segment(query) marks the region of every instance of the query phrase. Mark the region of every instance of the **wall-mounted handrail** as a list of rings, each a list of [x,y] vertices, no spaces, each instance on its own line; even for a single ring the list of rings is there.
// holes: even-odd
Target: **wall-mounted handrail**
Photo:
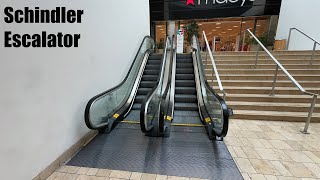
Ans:
[[[272,88],[271,93],[270,95],[274,95],[275,86],[277,78],[279,68],[283,71],[292,83],[304,94],[309,95],[313,97],[310,108],[309,113],[307,118],[305,127],[303,131],[301,132],[306,133],[307,133],[308,129],[311,119],[314,109],[315,104],[317,99],[317,96],[319,96],[319,94],[308,92],[294,79],[291,75],[282,65],[271,53],[258,39],[250,30],[251,29],[247,29],[247,30],[253,39],[254,37],[255,41],[259,44],[259,46],[257,50],[257,55],[256,57],[255,68],[257,65],[259,54],[260,47],[267,53],[276,64],[277,65],[276,68],[274,79],[272,84]]]
[[[292,30],[296,30],[297,31],[314,42],[313,47],[311,58],[310,63],[311,66],[312,64],[312,60],[313,62],[315,51],[318,43],[319,46],[320,44],[320,42],[319,42],[305,33],[300,30],[296,28],[290,28],[287,42],[286,49],[289,50],[290,41],[291,37],[291,34]]]
[[[206,67],[207,65],[207,52],[209,52],[209,54],[212,64],[213,68],[212,75],[212,84],[213,82],[213,72],[215,73],[219,88],[219,89],[223,95],[223,99],[225,99],[226,94],[222,85],[221,81],[216,65],[215,60],[214,60],[212,52],[210,47],[206,36],[205,32],[204,30],[202,34],[205,41],[206,47]]]

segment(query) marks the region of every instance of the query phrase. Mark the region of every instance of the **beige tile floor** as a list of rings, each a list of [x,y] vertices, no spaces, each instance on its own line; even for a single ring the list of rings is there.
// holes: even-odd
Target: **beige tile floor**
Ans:
[[[245,180],[309,180],[320,179],[320,123],[312,124],[309,132],[312,134],[303,134],[299,131],[303,128],[304,123],[277,122],[263,121],[253,121],[231,120],[230,125],[229,132],[225,140],[229,150]],[[117,180],[121,179],[144,180],[200,180],[195,178],[181,177],[176,177],[161,175],[113,170],[66,166],[62,166],[51,175],[47,180]]]

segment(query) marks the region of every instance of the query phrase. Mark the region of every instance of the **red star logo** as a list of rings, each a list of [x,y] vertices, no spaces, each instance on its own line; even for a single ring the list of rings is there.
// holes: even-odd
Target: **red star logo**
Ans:
[[[187,0],[186,5],[187,7],[189,4],[194,5],[194,0]]]

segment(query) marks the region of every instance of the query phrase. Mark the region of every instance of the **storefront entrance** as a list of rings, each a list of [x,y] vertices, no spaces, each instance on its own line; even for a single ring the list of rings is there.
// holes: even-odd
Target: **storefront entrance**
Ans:
[[[254,45],[250,40],[248,33],[245,35],[246,29],[250,29],[266,46],[272,45],[268,42],[273,42],[276,31],[281,3],[281,0],[249,0],[235,1],[221,0],[217,1],[197,0],[150,0],[151,28],[151,34],[156,40],[158,49],[162,50],[166,34],[167,35],[171,35],[176,34],[177,31],[192,22],[196,22],[199,27],[199,34],[201,35],[203,31],[206,33],[208,40],[213,51],[247,51],[253,49]],[[201,36],[199,40],[203,42]]]
[[[202,34],[203,30],[205,32],[209,42],[212,51],[246,51],[255,50],[255,45],[251,43],[248,33],[245,34],[246,29],[250,29],[266,46],[271,46],[275,35],[278,20],[278,16],[262,16],[258,17],[232,18],[219,18],[204,20],[188,20],[174,21],[175,25],[175,32],[179,29],[183,29],[188,23],[195,21],[199,27],[199,34]],[[158,49],[162,48],[164,42],[165,36],[169,34],[167,26],[167,22],[155,22],[156,28],[155,35]],[[202,42],[203,49],[201,50],[205,51],[204,43],[201,35],[199,40]]]

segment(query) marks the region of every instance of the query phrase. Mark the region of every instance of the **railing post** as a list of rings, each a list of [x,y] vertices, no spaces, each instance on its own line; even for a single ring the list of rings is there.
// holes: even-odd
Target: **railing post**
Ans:
[[[256,59],[254,68],[255,70],[258,62],[259,52],[260,48],[260,44],[258,44],[258,48],[256,54]]]
[[[290,28],[287,42],[286,49],[287,50],[289,50],[289,45],[291,36],[292,28]]]
[[[313,95],[313,97],[310,108],[306,122],[304,129],[302,132],[302,133],[307,134],[308,134],[308,130],[311,120],[315,105],[317,99],[317,95]]]
[[[274,96],[275,85],[277,80],[277,76],[279,67],[278,64],[276,67],[274,79],[272,84],[272,88],[270,96]]]
[[[206,69],[208,64],[207,61],[207,46],[206,49],[206,68],[204,69]]]
[[[212,89],[213,87],[214,81],[213,83],[214,79],[214,69],[212,67]]]
[[[314,58],[314,56],[317,44],[317,42],[314,42],[314,44],[311,58],[310,63],[311,66]]]
[[[246,35],[246,31],[245,29],[244,34],[242,42],[242,51],[244,51],[244,47]]]

